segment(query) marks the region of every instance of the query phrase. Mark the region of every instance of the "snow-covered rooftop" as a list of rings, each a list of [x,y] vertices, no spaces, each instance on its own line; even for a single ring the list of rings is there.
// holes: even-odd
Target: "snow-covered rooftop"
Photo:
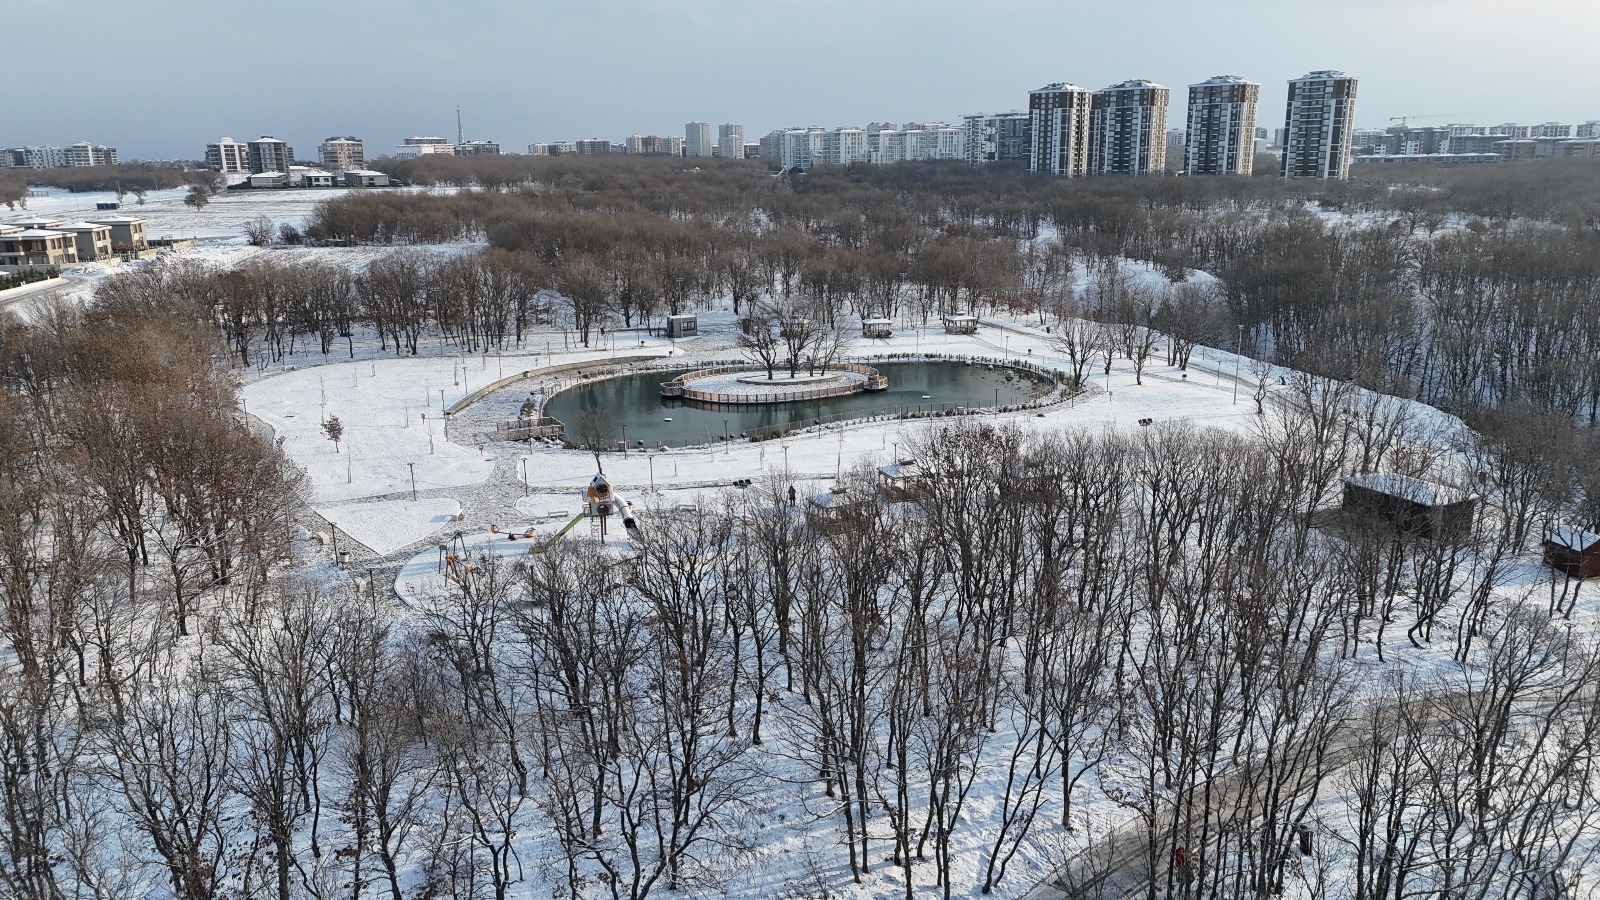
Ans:
[[[1562,525],[1554,528],[1545,538],[1550,542],[1575,551],[1585,551],[1600,541],[1600,536],[1576,527],[1568,525]]]
[[[1369,473],[1351,476],[1346,482],[1375,491],[1430,506],[1448,505],[1472,499],[1472,495],[1452,487],[1396,473]]]
[[[5,233],[5,237],[10,238],[43,238],[67,236],[69,232],[54,230],[48,230],[33,228],[30,228],[19,231]]]

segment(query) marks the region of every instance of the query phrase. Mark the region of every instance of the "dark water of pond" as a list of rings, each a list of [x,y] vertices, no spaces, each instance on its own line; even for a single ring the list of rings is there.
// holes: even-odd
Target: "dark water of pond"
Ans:
[[[574,387],[551,399],[544,412],[566,424],[570,440],[588,427],[605,433],[608,447],[625,438],[635,446],[642,440],[648,447],[704,444],[725,433],[736,434],[793,423],[797,428],[818,418],[843,415],[862,416],[895,412],[1018,404],[1048,391],[1049,384],[1020,371],[943,361],[876,364],[889,381],[889,390],[791,403],[748,405],[714,405],[660,397],[659,384],[681,374],[680,370],[624,376]]]

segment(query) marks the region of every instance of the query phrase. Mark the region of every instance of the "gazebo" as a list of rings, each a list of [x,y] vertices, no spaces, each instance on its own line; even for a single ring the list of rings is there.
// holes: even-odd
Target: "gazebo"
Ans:
[[[878,471],[882,480],[882,490],[886,497],[893,502],[902,502],[921,498],[927,494],[926,475],[919,462],[913,459],[902,459],[897,462],[878,467]]]
[[[892,338],[892,320],[881,318],[862,319],[862,336],[866,338]]]
[[[946,314],[943,318],[944,326],[947,334],[975,334],[978,327],[978,319],[975,315],[965,314]]]

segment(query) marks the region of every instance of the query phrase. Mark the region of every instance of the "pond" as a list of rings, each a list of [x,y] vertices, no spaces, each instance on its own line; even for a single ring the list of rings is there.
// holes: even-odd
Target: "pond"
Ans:
[[[789,424],[798,429],[820,418],[854,417],[970,407],[1021,404],[1050,390],[1049,381],[1023,371],[946,361],[872,363],[889,379],[890,389],[801,402],[751,405],[715,405],[660,397],[659,384],[692,369],[628,375],[576,386],[552,398],[544,412],[566,424],[569,440],[577,441],[588,429],[605,435],[606,446],[613,447],[625,437],[635,448],[642,439],[647,447],[704,444],[727,432],[735,435]]]

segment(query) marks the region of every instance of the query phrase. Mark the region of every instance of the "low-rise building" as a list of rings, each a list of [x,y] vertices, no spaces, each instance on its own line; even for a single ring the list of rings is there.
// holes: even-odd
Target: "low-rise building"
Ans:
[[[473,140],[455,145],[455,153],[459,156],[494,155],[500,155],[501,151],[499,143],[485,140]]]
[[[333,173],[325,170],[302,166],[291,166],[289,173],[291,185],[299,187],[333,187],[340,178]]]
[[[134,216],[115,216],[99,217],[89,220],[93,224],[105,225],[111,228],[111,237],[112,247],[115,252],[144,251],[150,247],[146,234],[146,220]]]
[[[288,172],[265,172],[250,175],[248,180],[249,186],[253,189],[284,188],[290,186],[292,178]]]
[[[343,173],[343,180],[345,185],[351,187],[388,187],[392,182],[391,178],[386,173],[368,170],[351,170]]]
[[[1550,530],[1542,543],[1543,559],[1546,564],[1561,571],[1571,578],[1588,579],[1600,574],[1600,535],[1569,525],[1562,525]]]
[[[33,228],[25,228],[0,234],[0,266],[12,270],[30,268],[63,267],[78,263],[75,236],[68,232]]]
[[[111,227],[103,224],[82,222],[57,226],[56,230],[72,234],[75,240],[77,257],[79,262],[98,261],[108,259],[114,255]]]
[[[1447,164],[1451,165],[1474,164],[1491,164],[1505,161],[1506,157],[1494,152],[1477,152],[1449,153],[1442,152],[1427,154],[1404,153],[1400,154],[1386,154],[1380,153],[1351,156],[1352,164],[1366,165],[1381,164]]]
[[[423,155],[435,154],[452,155],[456,154],[456,145],[438,137],[409,137],[391,154],[398,159],[413,159]]]

